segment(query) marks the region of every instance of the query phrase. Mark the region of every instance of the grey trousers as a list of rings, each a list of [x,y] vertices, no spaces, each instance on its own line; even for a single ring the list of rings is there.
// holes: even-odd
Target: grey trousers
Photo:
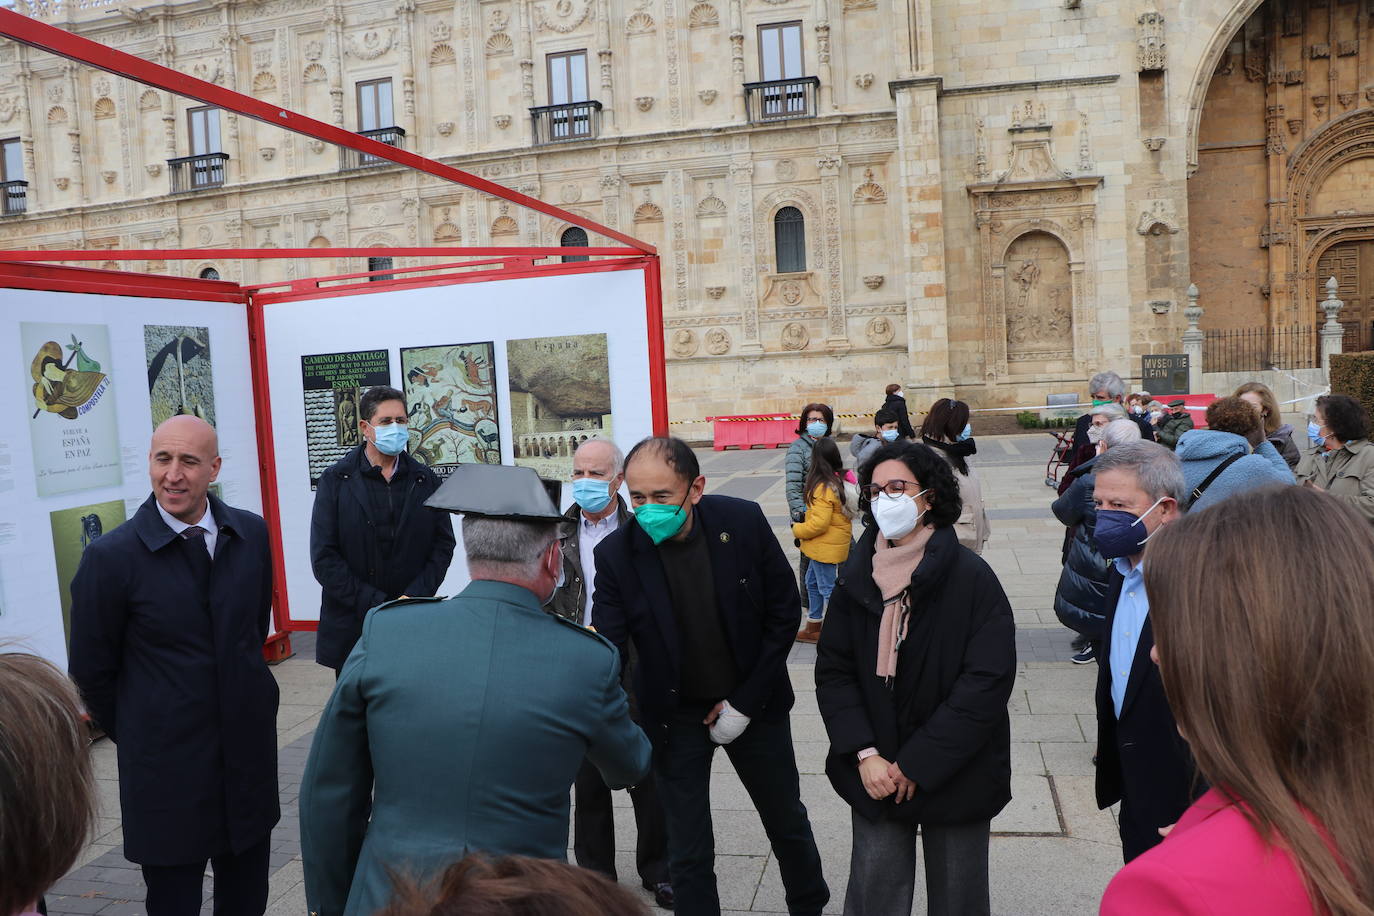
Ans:
[[[874,823],[853,812],[853,849],[843,916],[910,916],[914,895],[918,827],[914,824],[886,821]],[[949,826],[923,826],[919,829],[923,846],[928,916],[990,916],[988,865],[990,821]]]

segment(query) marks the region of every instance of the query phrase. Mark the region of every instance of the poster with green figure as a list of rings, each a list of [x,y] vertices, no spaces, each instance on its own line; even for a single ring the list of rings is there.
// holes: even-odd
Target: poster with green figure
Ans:
[[[70,641],[71,584],[86,548],[96,540],[112,531],[126,520],[126,508],[122,498],[102,503],[50,512],[50,524],[64,627],[68,645]]]
[[[108,328],[104,325],[86,325],[20,322],[21,351],[28,360],[24,380],[34,409],[28,419],[37,495],[44,498],[78,491],[122,484],[122,474],[116,408],[111,392],[113,375]]]

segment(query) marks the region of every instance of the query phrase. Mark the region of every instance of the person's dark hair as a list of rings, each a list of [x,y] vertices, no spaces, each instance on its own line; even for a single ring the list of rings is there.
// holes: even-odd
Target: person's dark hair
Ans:
[[[360,396],[358,404],[360,420],[370,422],[380,404],[387,401],[396,400],[405,405],[405,398],[402,392],[390,386],[381,385],[370,388]]]
[[[812,452],[812,456],[804,484],[804,498],[807,505],[812,504],[814,492],[820,487],[827,486],[834,492],[842,506],[847,505],[843,477],[843,464],[839,448],[833,439],[825,438],[818,440]]]
[[[929,491],[926,495],[930,508],[923,521],[936,527],[950,527],[957,521],[962,511],[962,503],[959,487],[952,467],[928,445],[899,441],[881,447],[863,464],[858,473],[861,492],[871,483],[874,469],[884,461],[895,460],[903,462],[921,486]],[[872,514],[865,496],[861,501],[861,507],[865,513]]]
[[[889,408],[881,408],[874,414],[874,425],[879,428],[887,424],[899,423],[900,419],[896,411]]]
[[[1237,396],[1218,398],[1208,406],[1205,413],[1208,428],[1213,430],[1232,433],[1248,439],[1264,425],[1260,415],[1250,403]]]
[[[808,403],[801,411],[797,428],[795,432],[799,435],[805,434],[807,422],[806,418],[808,414],[814,411],[821,413],[827,426],[825,436],[829,436],[833,428],[834,416],[832,408],[828,405],[821,403]]]
[[[1350,396],[1337,394],[1319,396],[1316,401],[1316,409],[1320,410],[1332,435],[1344,442],[1350,442],[1368,438],[1370,430],[1370,418],[1364,406],[1357,400]]]
[[[901,390],[901,385],[897,383],[893,383],[886,386],[885,391],[886,395],[890,396]]]
[[[28,653],[0,653],[0,876],[0,915],[23,912],[69,870],[83,849],[95,821],[97,797],[89,751],[89,738],[76,689],[69,680],[49,662]]]
[[[596,871],[575,867],[560,861],[514,856],[491,860],[475,853],[448,867],[441,877],[425,886],[402,876],[393,875],[394,899],[376,916],[647,916],[648,908],[629,891]]]
[[[970,410],[967,404],[961,401],[942,397],[932,405],[923,422],[919,432],[922,437],[951,442],[955,441],[969,421]]]
[[[633,447],[625,458],[624,467],[627,471],[632,461],[642,452],[659,457],[683,479],[689,483],[700,476],[699,462],[691,448],[681,438],[669,437],[651,437],[643,439]]]
[[[1374,530],[1348,503],[1309,488],[1274,486],[1241,493],[1161,528],[1150,540],[1144,572],[1161,674],[1171,709],[1203,776],[1227,795],[1268,844],[1291,854],[1313,901],[1311,912],[1356,916],[1374,914],[1374,835],[1367,826],[1374,803],[1374,774],[1368,747],[1374,731],[1374,619],[1368,612],[1374,601]]]

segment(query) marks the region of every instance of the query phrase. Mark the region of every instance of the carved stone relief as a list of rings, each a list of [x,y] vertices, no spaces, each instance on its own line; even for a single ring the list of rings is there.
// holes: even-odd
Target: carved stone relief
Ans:
[[[714,194],[714,184],[707,183],[707,195],[696,206],[696,217],[701,218],[724,217],[728,212],[727,204]]]
[[[1181,230],[1176,213],[1175,202],[1171,199],[1153,199],[1142,204],[1140,213],[1136,226],[1137,233],[1141,235],[1157,234],[1164,232],[1175,234]]]
[[[535,4],[533,9],[536,27],[541,31],[549,31],[561,34],[567,34],[577,29],[590,15],[592,8],[591,0],[553,0],[553,2]]]
[[[1071,355],[1073,303],[1067,251],[1058,239],[1045,232],[1029,232],[1013,242],[1006,254],[1006,319],[1007,357],[1009,362],[1055,359]]]
[[[855,188],[852,197],[854,204],[878,204],[887,202],[887,194],[884,188],[876,182],[874,171],[870,168],[866,168],[864,172],[864,182]]]
[[[868,321],[865,331],[866,337],[871,346],[885,346],[891,343],[895,335],[895,331],[892,321],[885,316],[875,316]]]
[[[359,34],[350,34],[346,36],[345,43],[346,53],[350,56],[363,60],[375,60],[389,52],[393,46],[396,36],[396,30],[393,26],[383,29],[368,29]]]
[[[1137,42],[1137,69],[1142,72],[1158,71],[1166,69],[1166,57],[1164,19],[1158,11],[1146,11],[1139,16],[1137,22],[1138,29]]]
[[[671,339],[671,348],[674,354],[680,358],[689,358],[697,352],[698,344],[696,335],[691,328],[679,328],[673,332]]]
[[[806,348],[810,341],[810,334],[805,326],[797,322],[790,322],[781,329],[781,344],[784,350],[798,351]]]
[[[731,337],[725,329],[717,327],[707,331],[705,335],[706,351],[712,355],[723,355],[729,351],[731,344]]]
[[[697,3],[690,11],[688,15],[689,27],[693,29],[715,27],[720,24],[719,14],[715,7],[708,3]]]
[[[778,180],[783,181],[791,181],[796,179],[798,173],[796,164],[792,159],[784,158],[776,161],[774,171]]]

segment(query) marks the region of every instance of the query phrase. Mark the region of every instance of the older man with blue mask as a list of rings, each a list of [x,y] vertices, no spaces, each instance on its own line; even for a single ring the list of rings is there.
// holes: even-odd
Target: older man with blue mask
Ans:
[[[1098,724],[1097,802],[1102,809],[1120,801],[1119,823],[1124,859],[1128,862],[1161,841],[1160,829],[1170,827],[1194,799],[1193,766],[1186,744],[1178,733],[1159,673],[1150,656],[1153,638],[1143,574],[1147,543],[1155,531],[1180,517],[1187,487],[1177,456],[1157,443],[1136,442],[1114,446],[1097,458],[1094,467],[1095,542],[1102,557],[1113,563],[1105,605],[1105,653],[1100,657],[1096,700]]]

